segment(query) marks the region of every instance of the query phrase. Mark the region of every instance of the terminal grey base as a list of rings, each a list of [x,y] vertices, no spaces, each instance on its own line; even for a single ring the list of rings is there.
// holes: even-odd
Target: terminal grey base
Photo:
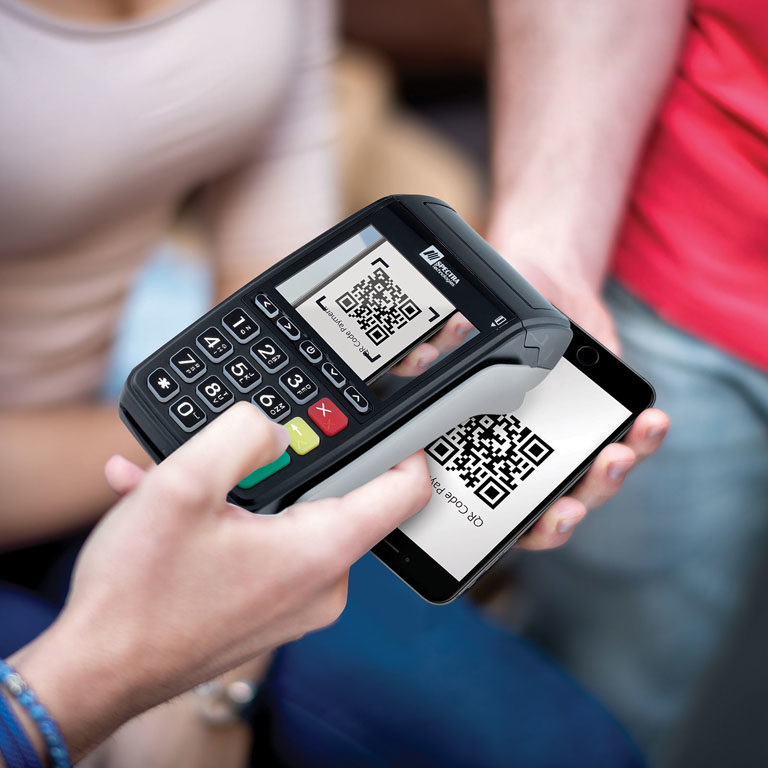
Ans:
[[[541,382],[549,372],[549,369],[524,365],[494,364],[476,373],[450,392],[435,402],[364,454],[314,487],[300,498],[298,502],[340,496],[378,476],[406,457],[423,448],[454,426],[482,413],[499,414],[512,412],[523,403],[526,392]]]

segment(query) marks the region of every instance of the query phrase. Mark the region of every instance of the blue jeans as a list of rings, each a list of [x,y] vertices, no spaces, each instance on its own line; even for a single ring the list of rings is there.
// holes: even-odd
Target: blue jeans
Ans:
[[[671,430],[661,450],[628,477],[619,496],[591,514],[562,550],[522,557],[520,563],[532,606],[529,635],[544,646],[619,716],[656,764],[664,764],[701,679],[741,604],[768,539],[768,375],[670,326],[616,284],[609,284],[605,295],[617,324],[625,359],[656,386],[658,406],[671,415]]]
[[[491,623],[465,598],[443,607],[427,604],[369,555],[352,568],[348,607],[337,624],[281,649],[265,686],[271,716],[273,749],[289,765],[310,768],[383,768],[390,766],[457,768],[615,768],[644,764],[624,732],[603,708],[528,642]]]

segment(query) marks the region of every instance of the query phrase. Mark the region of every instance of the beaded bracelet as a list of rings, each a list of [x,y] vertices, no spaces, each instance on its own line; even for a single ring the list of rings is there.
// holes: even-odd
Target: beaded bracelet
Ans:
[[[0,693],[0,752],[9,768],[43,768],[43,764],[11,708],[6,701],[4,696]]]
[[[0,682],[16,699],[27,712],[35,723],[46,744],[53,768],[73,768],[68,751],[58,726],[46,709],[38,700],[35,694],[23,678],[4,661],[0,659]]]

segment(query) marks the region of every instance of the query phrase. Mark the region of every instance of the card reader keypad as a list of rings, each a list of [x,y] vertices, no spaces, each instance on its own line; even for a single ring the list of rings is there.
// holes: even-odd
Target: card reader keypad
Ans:
[[[266,468],[253,471],[238,487],[248,489],[288,467],[294,468],[290,455],[298,462],[329,440],[344,440],[336,437],[349,427],[348,413],[365,414],[370,408],[368,401],[347,379],[314,340],[302,334],[301,329],[264,293],[259,293],[248,302],[242,301],[225,308],[203,332],[193,331],[164,357],[158,356],[146,377],[146,388],[157,407],[165,409],[168,417],[186,433],[192,433],[238,400],[250,399],[269,419],[287,426],[290,439],[289,452]]]

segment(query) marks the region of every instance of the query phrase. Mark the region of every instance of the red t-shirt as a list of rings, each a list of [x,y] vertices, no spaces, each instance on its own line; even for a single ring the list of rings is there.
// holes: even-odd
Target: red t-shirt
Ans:
[[[768,5],[765,0],[698,0],[693,5],[682,56],[641,162],[616,252],[614,271],[620,282],[672,324],[768,371]]]

